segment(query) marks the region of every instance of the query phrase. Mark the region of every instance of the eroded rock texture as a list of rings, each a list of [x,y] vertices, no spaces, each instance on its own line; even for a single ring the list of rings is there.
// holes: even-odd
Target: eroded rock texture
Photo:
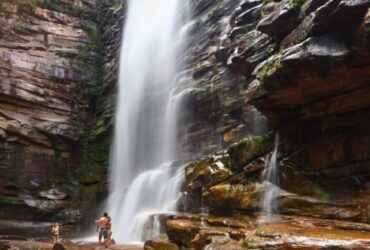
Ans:
[[[231,117],[237,127],[249,128],[251,122],[249,109],[253,106],[266,116],[280,135],[279,148],[280,193],[275,198],[278,204],[280,213],[318,218],[321,223],[334,223],[343,229],[354,221],[361,227],[353,230],[365,232],[369,220],[369,146],[370,81],[369,58],[369,15],[370,1],[327,0],[279,1],[245,0],[236,1],[194,1],[194,21],[190,35],[195,46],[196,60],[188,59],[192,76],[190,80],[197,105],[194,110],[199,124],[210,131],[214,128],[221,133],[223,142],[213,149],[224,149],[215,154],[196,159],[186,167],[186,181],[184,185],[185,205],[181,207],[184,211],[203,212],[222,217],[210,222],[201,215],[166,217],[165,224],[169,240],[179,245],[199,249],[207,245],[215,247],[211,249],[265,249],[326,249],[338,247],[365,249],[369,247],[368,241],[352,246],[344,242],[318,246],[314,241],[301,239],[303,244],[283,241],[266,243],[262,238],[268,235],[283,239],[282,228],[268,229],[255,226],[261,216],[255,213],[261,210],[263,194],[271,184],[263,180],[273,143],[272,134],[266,134],[267,130],[259,137],[249,129],[227,141],[234,128],[222,125]],[[252,226],[244,225],[230,226],[222,223],[245,214],[252,222]],[[353,237],[357,240],[370,240],[366,234]],[[284,221],[284,227],[300,222]],[[302,236],[290,231],[295,240]],[[341,234],[334,232],[335,239],[342,239]],[[319,235],[311,232],[309,237],[317,239]],[[168,240],[162,238],[157,241],[165,244]],[[260,235],[258,229],[269,233]],[[251,234],[249,230],[258,230]],[[331,237],[323,235],[326,240]]]
[[[234,8],[218,19],[225,24],[218,37],[222,37],[214,53],[223,56],[216,58],[223,66],[230,67],[242,73],[246,80],[240,84],[240,90],[246,103],[242,107],[253,105],[268,117],[282,137],[280,145],[281,170],[303,175],[311,182],[324,190],[334,200],[342,198],[347,193],[355,193],[358,199],[364,195],[368,185],[368,156],[370,141],[368,137],[369,94],[367,90],[369,86],[368,15],[369,1],[285,1],[268,3],[261,1],[244,1],[237,7],[225,2],[223,9]],[[366,203],[355,203],[361,207],[357,212],[337,216],[362,221],[367,221]],[[308,192],[304,187],[296,187],[288,182],[294,182],[293,178],[286,178],[282,185],[288,187],[286,191],[303,194]],[[219,193],[221,188],[210,187]],[[345,19],[351,14],[351,21]],[[226,175],[224,170],[220,175]]]
[[[184,129],[178,133],[185,138],[178,138],[184,144],[184,151],[188,152],[189,157],[211,153],[229,146],[233,143],[242,139],[248,134],[261,134],[267,131],[269,126],[264,117],[250,105],[246,105],[243,91],[245,83],[245,77],[237,71],[227,66],[224,62],[227,56],[225,48],[230,45],[224,41],[230,31],[230,17],[235,9],[239,7],[239,1],[191,1],[189,22],[186,26],[188,34],[188,46],[185,52],[185,66],[178,83],[181,89],[189,92],[185,101],[188,105],[186,109],[190,110],[190,115],[184,115],[182,124]]]
[[[82,153],[81,142],[87,132],[91,94],[94,84],[91,79],[92,71],[86,69],[94,67],[94,52],[100,40],[96,22],[96,4],[94,0],[60,1],[47,0],[43,1],[3,0],[0,4],[0,146],[0,218],[29,220],[55,217],[62,219],[75,221],[80,219],[82,213],[78,205],[82,182],[78,168]],[[87,177],[91,173],[85,173]]]

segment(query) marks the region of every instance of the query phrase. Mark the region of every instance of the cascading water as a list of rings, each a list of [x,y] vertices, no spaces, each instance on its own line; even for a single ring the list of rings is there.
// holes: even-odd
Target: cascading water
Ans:
[[[276,199],[280,193],[279,182],[279,175],[278,156],[278,152],[279,136],[277,133],[275,140],[275,144],[274,149],[268,161],[267,160],[266,168],[264,172],[264,178],[268,185],[264,195],[263,202],[263,211],[265,214],[264,219],[263,217],[262,222],[266,223],[270,223],[279,220],[279,217],[275,213],[277,212],[278,208],[277,200]]]
[[[182,28],[186,6],[186,0],[129,0],[121,50],[119,78],[119,88],[115,128],[115,134],[111,164],[110,195],[107,209],[113,221],[113,237],[120,242],[141,241],[153,236],[159,227],[153,220],[158,213],[172,210],[179,195],[183,176],[181,167],[176,169],[171,162],[176,160],[177,154],[176,138],[177,128],[177,114],[182,102],[182,93],[176,93],[176,78],[181,62],[181,54],[185,33]]]

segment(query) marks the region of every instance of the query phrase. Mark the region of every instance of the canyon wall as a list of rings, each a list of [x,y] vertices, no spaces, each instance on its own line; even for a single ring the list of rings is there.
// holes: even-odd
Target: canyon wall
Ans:
[[[202,203],[210,213],[235,216],[238,212],[250,216],[261,209],[261,196],[268,185],[262,181],[263,171],[273,146],[274,132],[280,133],[279,150],[282,195],[277,198],[281,213],[368,223],[370,218],[369,191],[369,96],[369,1],[323,0],[300,1],[224,0],[192,0],[191,16],[186,27],[189,37],[188,45],[185,49],[185,65],[178,79],[178,90],[186,92],[179,139],[185,153],[183,159],[195,159],[187,166],[185,189],[187,201],[180,207],[184,211],[197,212]],[[118,73],[118,59],[126,1],[64,0],[57,4],[53,1],[20,0],[0,2],[0,118],[0,218],[31,220],[58,219],[68,221],[76,221],[94,214],[93,208],[106,198],[109,151],[111,141]],[[196,228],[187,237],[188,241],[178,240],[176,218],[167,218],[167,230],[172,240],[186,246],[198,232]],[[223,224],[219,221],[208,220],[210,224]],[[21,212],[14,214],[14,208]]]
[[[254,106],[267,117],[281,138],[279,145],[282,188],[286,191],[303,196],[294,201],[285,201],[289,207],[281,209],[288,213],[311,213],[307,211],[299,211],[302,204],[314,206],[303,197],[312,195],[331,204],[333,211],[324,211],[322,217],[329,217],[362,221],[368,221],[367,187],[369,182],[368,155],[370,143],[368,127],[369,95],[367,91],[370,77],[368,62],[369,58],[368,15],[369,1],[281,1],[275,2],[246,0],[219,2],[195,1],[193,11],[194,17],[190,33],[190,43],[194,57],[188,65],[192,74],[191,80],[194,90],[195,114],[216,125],[218,131],[227,131],[223,136],[224,141],[230,135],[251,124],[250,108]],[[212,197],[212,191],[221,192],[220,188],[226,192],[234,185],[222,187],[214,184],[224,185],[250,163],[260,165],[273,141],[270,134],[257,137],[251,131],[245,130],[240,142],[231,146],[223,143],[228,150],[226,155],[222,152],[211,160],[201,159],[188,167],[188,181],[198,187],[205,185],[207,189],[203,193],[204,198],[210,197],[215,204],[228,207],[233,205],[220,197]],[[210,177],[206,173],[219,177],[213,170],[219,170],[222,177],[208,186],[206,179],[201,185],[190,182]],[[234,119],[235,126],[217,126],[225,117]],[[235,189],[248,184],[248,180],[238,180]],[[217,169],[217,160],[224,166]],[[193,176],[198,168],[200,176]],[[206,165],[211,169],[205,172]],[[349,14],[353,20],[347,20]],[[336,205],[342,208],[333,209]],[[260,150],[266,145],[266,150]]]
[[[79,221],[84,212],[80,209],[81,202],[90,202],[95,206],[95,202],[88,199],[96,197],[101,181],[97,176],[96,172],[106,172],[106,168],[95,166],[95,172],[90,170],[84,156],[94,122],[93,108],[95,96],[99,95],[100,81],[97,76],[100,71],[98,62],[100,41],[100,33],[97,23],[99,18],[96,11],[97,5],[94,0],[32,1],[23,0],[15,1],[6,0],[0,2],[0,121],[0,145],[1,149],[0,164],[0,219],[43,220],[56,219],[70,221]]]
[[[169,239],[179,245],[201,249],[204,245],[219,241],[222,246],[229,243],[236,249],[245,249],[250,238],[243,239],[261,216],[264,192],[273,184],[264,181],[264,173],[273,148],[274,136],[269,128],[280,135],[279,145],[279,162],[280,192],[272,199],[278,203],[278,213],[285,215],[308,216],[313,224],[334,223],[317,219],[335,219],[337,224],[331,228],[345,227],[367,231],[366,224],[345,224],[350,222],[369,223],[370,214],[369,193],[369,103],[369,13],[370,1],[321,0],[293,1],[288,0],[276,1],[249,0],[239,1],[193,1],[193,17],[189,30],[190,36],[186,79],[183,84],[192,90],[189,103],[193,103],[194,126],[190,126],[187,140],[195,134],[191,148],[201,154],[186,167],[186,180],[183,191],[185,195],[183,210],[194,215],[172,215],[163,220]],[[199,211],[206,211],[212,214],[201,218]],[[148,247],[156,247],[157,241],[146,242]],[[254,131],[260,126],[267,126],[261,131]],[[259,110],[257,123],[254,108]],[[267,117],[272,127],[262,117]],[[218,150],[216,154],[206,154]]]

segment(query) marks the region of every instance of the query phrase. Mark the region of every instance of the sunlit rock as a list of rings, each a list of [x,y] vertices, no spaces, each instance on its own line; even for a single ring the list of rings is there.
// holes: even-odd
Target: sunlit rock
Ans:
[[[149,240],[145,242],[144,250],[178,250],[181,248],[168,240],[168,237],[163,236],[159,236],[159,237]]]
[[[285,35],[295,28],[299,23],[299,6],[295,5],[295,4],[288,0],[282,0],[280,4],[276,4],[274,8],[277,8],[270,14],[269,14],[263,19],[259,23],[257,29],[258,30],[266,34],[273,36],[280,36]],[[265,7],[265,13],[267,12]]]
[[[230,168],[230,160],[228,154],[219,154],[221,155],[216,155],[202,159],[201,159],[190,164],[186,167],[186,185],[187,189],[192,190],[199,188],[203,186],[205,187],[209,187],[218,183],[226,179],[232,175],[232,172]]]
[[[64,239],[59,242],[57,242],[53,245],[52,250],[80,250],[81,248],[80,246],[68,240],[64,240]]]
[[[66,198],[67,196],[68,195],[56,188],[53,188],[47,191],[43,191],[39,193],[39,196],[43,198],[46,198],[52,200],[62,200]]]
[[[199,228],[199,222],[188,221],[184,220],[174,220],[172,221],[170,220],[166,222],[166,231],[171,241],[189,246],[191,240],[193,239],[200,229]]]
[[[30,207],[36,208],[37,209],[41,212],[51,213],[59,211],[70,206],[71,202],[59,200],[46,200],[36,199],[29,196],[22,196],[24,203]]]
[[[231,163],[231,169],[236,170],[236,171],[240,170],[244,167],[250,162],[265,154],[271,149],[272,145],[272,136],[269,134],[265,135],[254,137],[253,136],[247,137],[239,142],[232,145],[227,151],[230,157]]]
[[[227,183],[223,184],[219,184],[212,187],[202,195],[209,206],[218,208],[239,209],[244,209],[248,210],[255,208],[259,206],[259,199],[256,185],[253,183],[244,185],[242,184],[232,184]]]

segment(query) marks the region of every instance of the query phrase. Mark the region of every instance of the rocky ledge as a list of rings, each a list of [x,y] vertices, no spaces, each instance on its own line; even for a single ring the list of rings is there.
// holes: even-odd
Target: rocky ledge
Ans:
[[[168,249],[174,250],[181,249],[180,245],[189,249],[285,249],[370,249],[369,227],[367,224],[353,223],[344,223],[340,221],[324,220],[292,216],[285,216],[281,217],[279,222],[272,224],[266,224],[256,225],[252,223],[251,218],[241,215],[234,217],[206,216],[191,214],[178,215],[168,216],[166,223],[166,228],[168,237],[162,236],[146,242],[144,249],[148,250],[153,249],[159,250]]]
[[[196,1],[194,10],[195,20],[191,36],[198,37],[199,51],[204,52],[190,68],[193,73],[191,82],[195,85],[192,97],[199,108],[194,110],[199,119],[215,125],[223,140],[220,147],[213,147],[213,154],[200,157],[189,164],[186,169],[186,181],[183,188],[184,200],[180,209],[193,214],[169,216],[162,221],[168,235],[146,242],[147,249],[158,249],[167,244],[168,249],[190,248],[233,249],[326,249],[334,248],[347,249],[370,249],[367,225],[370,221],[370,174],[369,162],[370,142],[369,133],[370,91],[369,15],[370,1],[328,0],[284,0],[278,1],[244,0],[237,4],[233,1],[218,1],[216,5],[209,1]],[[276,223],[257,225],[261,217],[255,214],[262,210],[263,195],[269,187],[278,184],[266,181],[264,177],[273,146],[273,135],[259,130],[259,136],[248,128],[253,120],[250,115],[251,105],[267,117],[280,137],[278,145],[279,193],[272,201],[278,205],[282,220]],[[213,30],[208,43],[204,43],[202,30]],[[229,78],[229,88],[221,77],[230,74],[236,78]],[[259,120],[257,126],[266,126],[266,122]],[[205,100],[213,105],[202,105]],[[226,120],[216,119],[221,116]]]
[[[103,245],[100,245],[96,243],[75,243],[71,241],[62,239],[54,244],[43,242],[36,241],[32,239],[25,239],[8,237],[0,237],[0,249],[3,250],[13,249],[24,250],[101,250],[105,249],[122,250],[138,250],[144,248],[139,244],[115,245],[110,245],[109,248]]]
[[[90,79],[95,69],[95,52],[100,40],[97,26],[94,0],[59,1],[49,0],[5,0],[0,3],[0,131],[0,218],[23,220],[48,220],[55,219],[73,222],[80,220],[83,213],[79,208],[80,196],[90,197],[87,185],[96,184],[99,180],[88,177],[94,173],[89,171],[81,172],[79,168],[84,148],[83,141],[88,133],[89,113],[91,106],[91,97],[95,83]]]
[[[270,119],[281,136],[280,151],[283,159],[298,171],[306,173],[319,180],[327,190],[342,192],[350,190],[366,188],[368,182],[369,138],[368,121],[369,103],[369,39],[368,30],[369,18],[368,11],[370,1],[292,1],[284,0],[267,4],[259,1],[245,1],[235,13],[235,20],[228,41],[233,45],[225,49],[230,55],[225,63],[243,73],[247,78],[245,97],[246,102],[253,105]],[[252,14],[252,8],[254,13],[260,13],[256,21],[252,22],[248,19]],[[237,21],[244,18],[243,22]]]

